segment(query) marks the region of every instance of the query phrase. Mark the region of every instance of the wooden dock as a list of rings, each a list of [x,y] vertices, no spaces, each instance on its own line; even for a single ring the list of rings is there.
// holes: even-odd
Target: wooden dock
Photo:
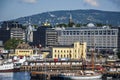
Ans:
[[[25,65],[21,67],[21,71],[31,71],[31,80],[51,80],[51,78],[55,77],[57,78],[52,80],[64,80],[58,77],[59,76],[61,72],[68,73],[68,72],[72,72],[72,71],[76,73],[79,73],[79,71],[83,70],[83,66],[81,62],[82,61],[63,61],[57,62],[51,61],[49,62],[44,62],[46,63],[42,62],[35,62],[36,63],[34,65],[30,65],[32,63],[34,63],[34,62],[30,62],[29,66],[28,64],[26,67]],[[107,77],[106,76],[114,78],[120,78],[120,65],[117,61],[117,64],[112,62],[112,63],[111,65],[111,61],[110,63],[102,65],[105,69],[105,71],[103,73],[103,77]],[[92,68],[91,67],[90,65],[83,65],[86,67],[85,70],[88,69],[88,70]],[[96,69],[94,70],[98,70],[97,67],[98,65],[96,63],[95,67]]]
[[[36,71],[32,72],[31,73],[30,75],[32,80],[34,79],[37,80],[35,79],[44,80],[51,80],[52,77],[58,77],[60,74],[60,72],[49,71],[48,73],[48,71],[42,72],[34,72]]]
[[[58,62],[50,61],[29,61],[28,64],[29,65],[25,65],[21,66],[20,70],[23,71],[43,71],[47,70],[51,71],[64,70],[79,70],[83,69],[83,66],[83,65],[81,60],[74,60],[70,61],[56,61]],[[91,65],[87,65],[89,64],[91,63],[89,63],[86,65],[85,63],[84,67],[87,69],[91,69]],[[96,69],[97,67],[98,66],[100,65],[96,65]]]
[[[30,75],[31,76],[31,80],[64,80],[63,77],[59,76],[62,74],[60,73],[66,74],[67,73],[69,75],[68,73],[73,73],[73,75],[77,74],[75,75],[82,75],[81,72],[81,70],[71,70],[73,71],[67,70],[62,70],[60,71],[40,71],[42,72],[36,71],[32,71]],[[68,78],[64,79],[67,80]],[[74,73],[75,73],[76,74],[74,74]],[[71,79],[69,79],[69,80],[70,80]]]

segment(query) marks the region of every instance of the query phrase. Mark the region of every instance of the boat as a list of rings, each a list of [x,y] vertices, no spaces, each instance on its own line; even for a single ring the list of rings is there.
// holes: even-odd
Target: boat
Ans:
[[[80,71],[82,72],[79,72],[75,73],[77,72],[65,73],[61,73],[59,77],[62,77],[66,79],[75,80],[82,80],[80,79],[85,80],[92,79],[90,80],[97,79],[101,79],[102,78],[102,74],[92,71],[83,71],[85,72]]]
[[[0,72],[13,72],[21,70],[20,69],[20,67],[15,66],[15,64],[11,62],[7,62],[0,64]]]
[[[0,72],[16,72],[20,71],[20,68],[24,61],[25,61],[24,57],[23,59],[15,60],[10,59],[2,61],[0,65]]]

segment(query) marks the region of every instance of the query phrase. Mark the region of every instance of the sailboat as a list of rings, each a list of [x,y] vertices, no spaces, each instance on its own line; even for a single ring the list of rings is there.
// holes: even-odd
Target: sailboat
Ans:
[[[66,79],[75,80],[89,80],[90,79],[91,80],[96,79],[94,80],[99,79],[103,78],[102,77],[102,73],[99,72],[94,70],[94,68],[91,68],[91,70],[83,69],[85,70],[75,71],[67,73],[61,73],[60,76]],[[92,67],[94,67],[93,65]]]
[[[80,80],[82,79],[82,80],[88,80],[90,79],[93,80],[93,79],[101,79],[102,78],[102,74],[97,73],[93,71],[84,71],[84,73],[81,71],[81,73],[63,73],[63,74],[61,74],[61,77],[65,78],[65,79]],[[81,74],[82,73],[82,74]]]
[[[87,64],[84,64],[85,60],[82,61],[82,66],[83,66],[82,70],[78,71],[71,72],[67,73],[61,73],[61,75],[60,76],[64,78],[68,78],[74,80],[82,80],[80,79],[85,80],[92,79],[90,80],[97,79],[101,79],[102,77],[102,73],[101,73],[97,71],[95,71],[94,58],[94,48],[90,51],[92,52],[91,57],[91,68],[92,69],[88,70],[85,68],[83,67],[87,67],[85,65]]]

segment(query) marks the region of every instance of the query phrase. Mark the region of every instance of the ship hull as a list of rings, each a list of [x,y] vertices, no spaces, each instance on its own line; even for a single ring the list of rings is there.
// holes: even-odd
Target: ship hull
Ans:
[[[86,76],[79,75],[81,76],[61,76],[61,77],[70,79],[75,80],[82,80],[80,79],[84,80],[85,78],[85,80],[92,79],[90,80],[95,79],[101,79],[102,77],[102,75],[93,75],[89,76],[85,75]]]
[[[19,72],[20,70],[20,68],[15,68],[13,69],[8,69],[0,70],[0,72]]]

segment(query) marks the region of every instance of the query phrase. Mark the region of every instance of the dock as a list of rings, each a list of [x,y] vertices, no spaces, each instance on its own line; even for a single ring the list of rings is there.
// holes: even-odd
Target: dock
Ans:
[[[78,73],[82,70],[84,69],[86,70],[90,70],[92,69],[91,65],[87,65],[91,63],[88,62],[84,64],[83,65],[81,60],[77,60],[61,61],[46,60],[44,61],[29,61],[28,60],[27,65],[25,65],[21,66],[20,70],[23,71],[28,71],[30,72],[31,80],[52,80],[50,79],[55,80],[64,80],[58,77],[59,76],[61,72],[67,73],[69,72],[71,73],[72,71],[76,73]],[[99,71],[103,73],[103,77],[107,77],[105,76],[115,78],[120,78],[120,61],[115,61],[117,62],[111,61],[107,62],[105,65],[105,63],[101,65],[102,64],[95,63],[95,69],[93,70],[98,71]],[[104,70],[103,71],[98,68],[103,67],[104,67]]]
[[[30,77],[31,75],[31,80],[35,79],[36,80],[36,79],[43,80],[51,80],[51,78],[56,77],[57,78],[60,74],[60,72],[49,71],[41,72],[37,72],[33,71],[32,73],[31,71]]]
[[[28,65],[25,65],[21,66],[20,70],[23,71],[43,71],[47,70],[51,71],[64,70],[79,70],[83,69],[83,65],[81,60],[73,60],[71,61],[56,61],[58,62],[50,61],[30,61],[29,60]],[[91,65],[88,65],[84,64],[85,69],[91,69]],[[96,65],[96,69],[97,71],[97,66],[98,66],[100,65]]]

